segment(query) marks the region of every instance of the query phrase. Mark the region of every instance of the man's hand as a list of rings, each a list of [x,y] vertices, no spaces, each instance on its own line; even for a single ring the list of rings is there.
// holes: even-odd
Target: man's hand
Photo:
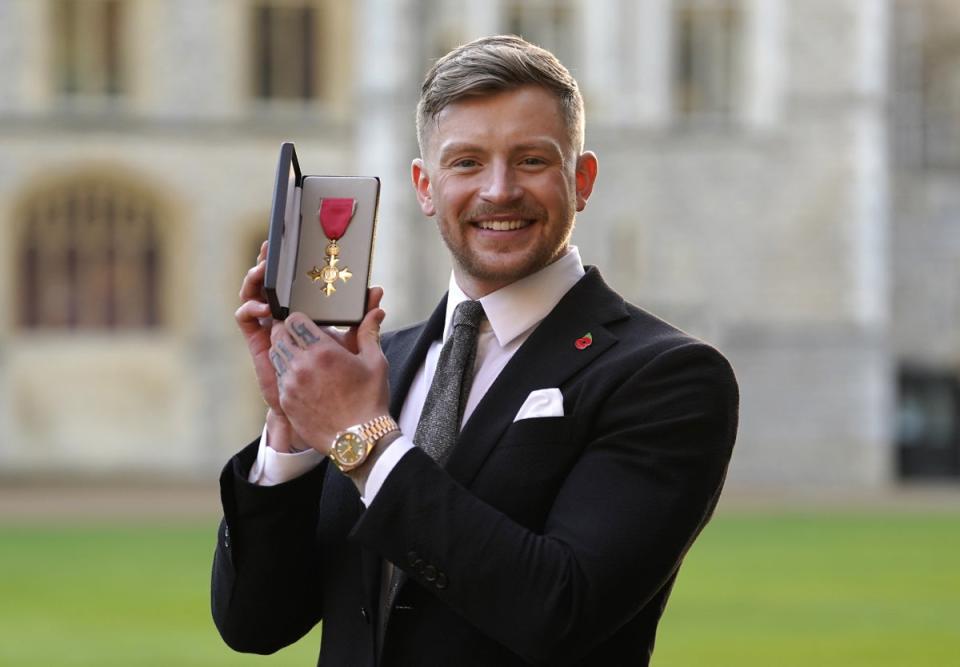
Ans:
[[[272,322],[270,308],[263,289],[264,278],[266,267],[267,241],[262,244],[255,266],[248,271],[243,281],[239,295],[242,303],[235,313],[235,319],[246,341],[252,360],[261,394],[266,404],[275,415],[282,417],[275,371],[270,359],[270,333]]]
[[[360,325],[344,333],[333,329],[321,329],[302,313],[291,313],[283,323],[273,323],[268,356],[276,373],[280,409],[304,443],[326,455],[337,432],[388,412],[389,394],[387,379],[388,366],[379,344],[380,326],[385,315],[379,304],[384,291],[378,286],[369,290],[368,311]]]

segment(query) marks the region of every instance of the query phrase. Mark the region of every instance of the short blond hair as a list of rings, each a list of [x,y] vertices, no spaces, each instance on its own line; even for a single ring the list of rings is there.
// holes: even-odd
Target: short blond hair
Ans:
[[[427,125],[447,106],[464,98],[482,96],[530,85],[539,86],[554,94],[558,100],[571,144],[577,153],[582,152],[584,137],[584,113],[583,100],[577,82],[563,64],[550,52],[513,35],[497,35],[478,39],[452,50],[437,61],[428,72],[423,82],[417,109],[416,129],[420,152],[424,154]]]

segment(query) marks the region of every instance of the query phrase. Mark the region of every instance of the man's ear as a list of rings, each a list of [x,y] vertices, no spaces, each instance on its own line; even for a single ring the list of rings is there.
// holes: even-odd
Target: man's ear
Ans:
[[[577,160],[575,177],[576,179],[576,199],[577,205],[576,209],[578,212],[584,210],[588,199],[591,195],[598,172],[598,160],[595,154],[591,151],[587,151],[580,155]]]
[[[415,158],[412,163],[411,172],[413,184],[420,207],[425,216],[429,217],[434,215],[436,211],[432,198],[430,186],[430,178],[426,170],[423,160],[420,158]]]

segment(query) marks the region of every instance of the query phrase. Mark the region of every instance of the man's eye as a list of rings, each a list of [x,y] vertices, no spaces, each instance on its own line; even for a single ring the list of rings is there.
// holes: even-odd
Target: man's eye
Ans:
[[[472,168],[477,166],[478,162],[473,159],[461,159],[454,162],[452,166],[459,168]]]
[[[537,157],[526,157],[520,162],[524,165],[531,166],[538,166],[546,164],[545,160],[541,158]]]

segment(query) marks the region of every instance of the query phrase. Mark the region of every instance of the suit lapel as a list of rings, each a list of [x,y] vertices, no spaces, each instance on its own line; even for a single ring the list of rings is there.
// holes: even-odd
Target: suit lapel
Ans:
[[[518,350],[482,399],[464,427],[447,465],[448,472],[462,484],[468,486],[513,419],[529,393],[535,389],[559,387],[569,378],[593,361],[618,340],[604,325],[627,316],[624,301],[605,284],[596,268],[590,268],[587,273],[563,298]],[[592,344],[579,350],[573,343],[588,333],[592,335]]]

